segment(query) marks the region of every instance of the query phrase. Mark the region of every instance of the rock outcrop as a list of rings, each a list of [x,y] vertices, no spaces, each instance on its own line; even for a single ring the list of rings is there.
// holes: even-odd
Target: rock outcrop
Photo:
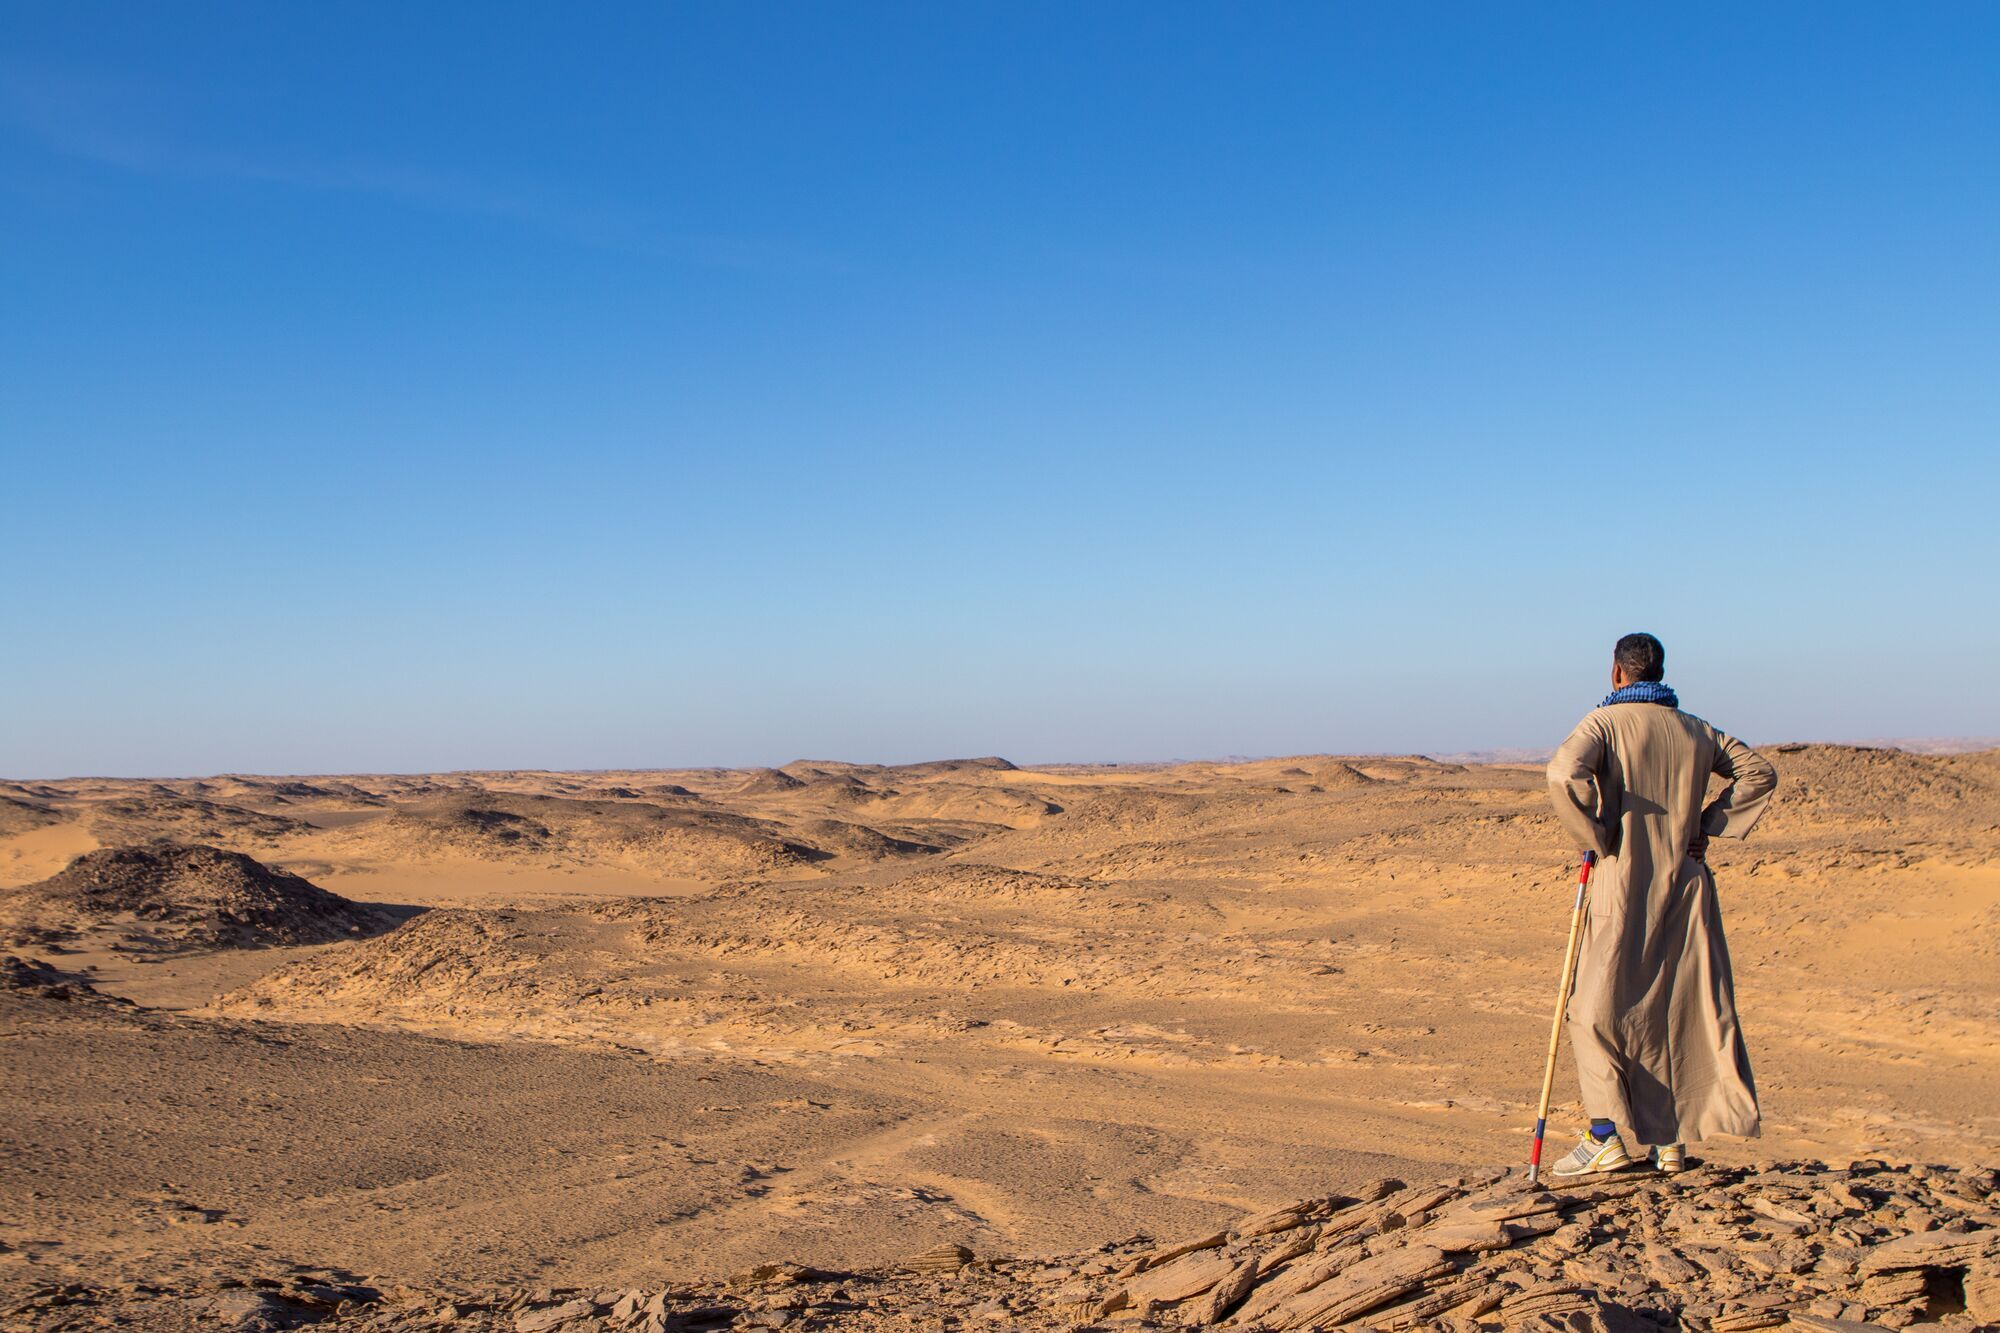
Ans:
[[[45,1287],[4,1314],[9,1327],[49,1330],[102,1326],[264,1329],[307,1325],[396,1329],[439,1328],[540,1333],[746,1329],[1120,1329],[1213,1327],[1255,1333],[1325,1329],[1489,1331],[1528,1329],[1612,1333],[1675,1328],[1724,1333],[1789,1326],[1828,1333],[1925,1325],[1970,1329],[2000,1327],[2000,1220],[1995,1171],[1856,1164],[1840,1169],[1807,1163],[1604,1177],[1560,1188],[1529,1189],[1519,1173],[1414,1185],[1386,1178],[1349,1194],[1298,1201],[1201,1236],[1161,1243],[1139,1236],[1078,1255],[984,1258],[950,1241],[884,1269],[840,1273],[770,1261],[718,1283],[669,1282],[622,1289],[385,1290],[351,1273],[315,1268],[229,1278],[212,1287],[176,1289]]]

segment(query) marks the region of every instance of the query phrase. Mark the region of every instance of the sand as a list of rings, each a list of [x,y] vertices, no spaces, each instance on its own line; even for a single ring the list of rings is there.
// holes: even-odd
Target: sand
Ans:
[[[506,1320],[536,1309],[535,1286],[598,1293],[717,1283],[775,1261],[841,1273],[883,1268],[944,1243],[984,1256],[1067,1256],[1130,1238],[1196,1236],[1295,1200],[1489,1173],[1524,1155],[1573,874],[1534,766],[1314,755],[1227,765],[1020,768],[991,759],[893,768],[811,760],[779,769],[1,783],[0,948],[50,968],[0,994],[0,1304],[67,1283],[122,1294],[121,1319],[176,1318],[228,1276],[316,1265],[382,1292],[518,1288]],[[1713,848],[1767,1127],[1763,1140],[1702,1145],[1713,1170],[1873,1159],[1977,1171],[2000,1158],[2000,757],[1817,746],[1772,748],[1781,793],[1754,841]],[[179,915],[176,930],[82,909],[45,886],[80,853],[160,843],[238,853],[334,897],[340,938],[309,944],[289,917],[262,939]],[[20,1316],[54,1328],[108,1308],[82,1299]],[[1135,1304],[1101,1318],[1185,1323],[1188,1310]],[[184,1305],[132,1306],[134,1285],[154,1286]],[[1580,1114],[1565,1076],[1557,1125]]]

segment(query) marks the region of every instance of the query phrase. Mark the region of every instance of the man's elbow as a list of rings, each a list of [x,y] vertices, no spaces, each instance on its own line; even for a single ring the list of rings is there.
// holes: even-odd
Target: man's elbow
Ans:
[[[1758,765],[1744,780],[1745,785],[1753,796],[1761,798],[1769,795],[1776,790],[1779,780],[1779,775],[1774,765],[1760,758]]]

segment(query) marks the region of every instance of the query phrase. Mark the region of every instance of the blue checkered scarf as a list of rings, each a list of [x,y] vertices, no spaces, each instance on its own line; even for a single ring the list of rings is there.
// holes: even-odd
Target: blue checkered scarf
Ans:
[[[1672,688],[1660,682],[1638,682],[1616,690],[1604,698],[1600,706],[1607,706],[1626,703],[1655,703],[1678,709],[1678,697]]]

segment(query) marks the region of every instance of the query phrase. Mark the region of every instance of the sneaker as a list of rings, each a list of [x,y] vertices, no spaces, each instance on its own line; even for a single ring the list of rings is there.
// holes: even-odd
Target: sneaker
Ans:
[[[1683,1145],[1676,1143],[1652,1147],[1649,1152],[1650,1161],[1654,1169],[1662,1173],[1677,1173],[1685,1169],[1685,1158]]]
[[[1552,1173],[1558,1177],[1574,1177],[1618,1171],[1630,1165],[1631,1161],[1619,1135],[1614,1132],[1609,1138],[1599,1141],[1586,1132],[1575,1149],[1552,1166]]]

